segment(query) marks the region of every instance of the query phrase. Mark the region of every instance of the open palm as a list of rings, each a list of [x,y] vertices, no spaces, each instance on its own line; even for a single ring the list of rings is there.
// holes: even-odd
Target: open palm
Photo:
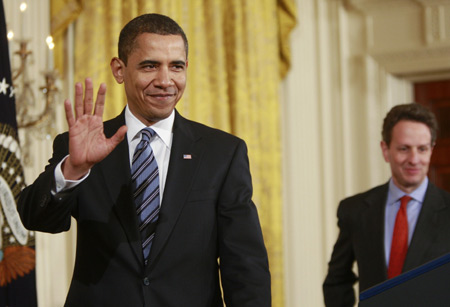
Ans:
[[[63,168],[64,177],[67,179],[78,179],[85,175],[93,165],[101,161],[112,152],[112,151],[123,139],[127,130],[126,126],[122,126],[110,139],[106,138],[103,128],[103,114],[106,90],[106,85],[102,83],[99,88],[95,104],[93,106],[93,88],[91,78],[86,78],[85,83],[85,92],[83,98],[83,88],[81,83],[76,83],[75,88],[75,117],[72,110],[72,103],[68,100],[65,101],[65,109],[66,117],[69,128],[69,157],[65,162]]]

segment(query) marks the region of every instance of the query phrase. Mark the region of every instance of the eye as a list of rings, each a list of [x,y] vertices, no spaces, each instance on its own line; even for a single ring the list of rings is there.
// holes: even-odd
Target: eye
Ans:
[[[158,66],[155,64],[146,64],[142,66],[142,68],[148,70],[152,70],[156,68]]]
[[[139,63],[139,69],[145,71],[152,71],[158,69],[159,65],[161,64],[156,61],[150,60],[146,60]]]
[[[424,153],[429,151],[429,146],[421,146],[418,148],[419,152]]]
[[[180,64],[174,64],[173,66],[172,64],[172,69],[175,71],[183,71],[185,67],[184,65]]]

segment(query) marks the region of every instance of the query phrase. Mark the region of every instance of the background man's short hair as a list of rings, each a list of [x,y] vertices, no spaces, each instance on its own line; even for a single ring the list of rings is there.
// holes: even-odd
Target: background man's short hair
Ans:
[[[435,116],[433,112],[426,107],[420,104],[416,103],[411,103],[407,104],[403,104],[395,106],[388,112],[385,118],[383,123],[382,134],[382,139],[389,147],[391,140],[393,127],[401,120],[408,120],[422,123],[428,126],[430,130],[431,136],[431,145],[434,146],[437,136],[438,124]]]

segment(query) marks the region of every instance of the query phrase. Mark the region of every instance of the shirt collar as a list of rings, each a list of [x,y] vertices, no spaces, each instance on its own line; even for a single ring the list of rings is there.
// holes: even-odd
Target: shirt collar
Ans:
[[[168,148],[172,147],[171,146],[172,131],[175,115],[174,109],[171,114],[166,118],[155,123],[151,127]],[[138,119],[132,114],[127,104],[125,111],[125,123],[128,128],[127,133],[127,139],[129,144],[133,139],[140,137],[139,133],[142,129],[147,127]]]
[[[408,194],[401,190],[396,186],[391,178],[389,182],[389,194],[391,201],[390,203],[392,204],[399,200],[402,196],[407,195],[411,196],[413,199],[421,203],[423,203],[423,202],[428,185],[428,177],[425,177],[425,178],[419,187],[412,192]]]

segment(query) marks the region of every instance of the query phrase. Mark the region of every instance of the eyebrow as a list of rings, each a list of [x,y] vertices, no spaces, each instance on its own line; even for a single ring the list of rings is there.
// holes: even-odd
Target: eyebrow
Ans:
[[[170,62],[173,64],[181,65],[185,66],[186,64],[186,62],[181,60],[177,60],[177,61]]]
[[[398,147],[409,147],[407,148],[414,147],[420,147],[427,146],[432,147],[431,143],[428,143],[424,144],[413,145],[407,144],[398,144]]]

